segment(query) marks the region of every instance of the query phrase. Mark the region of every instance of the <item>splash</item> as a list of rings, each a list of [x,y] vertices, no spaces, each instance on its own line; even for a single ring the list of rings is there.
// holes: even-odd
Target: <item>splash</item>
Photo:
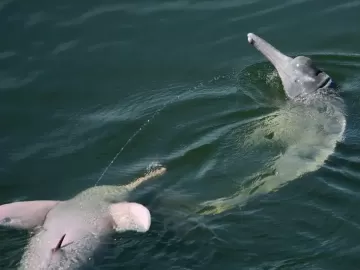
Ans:
[[[166,108],[173,103],[183,97],[187,94],[193,92],[203,85],[203,83],[200,83],[200,84],[189,89],[185,91],[181,94],[171,99],[163,105],[151,115],[149,119],[148,119],[141,125],[139,129],[134,132],[126,142],[119,150],[114,156],[107,166],[105,168],[97,180],[94,186],[97,186],[104,176],[109,169],[128,145],[134,140],[136,136],[148,126],[155,118],[157,116]],[[152,163],[148,166],[147,171],[150,172],[162,166],[160,163],[155,162],[153,163]]]
[[[115,155],[108,165],[107,165],[102,173],[96,182],[94,186],[97,186],[98,184],[102,179],[105,174],[108,170],[113,164],[117,159],[119,156],[123,151],[128,144],[145,128],[155,117],[157,115],[166,107],[164,106],[158,110],[148,119],[144,122],[141,126],[126,142]]]

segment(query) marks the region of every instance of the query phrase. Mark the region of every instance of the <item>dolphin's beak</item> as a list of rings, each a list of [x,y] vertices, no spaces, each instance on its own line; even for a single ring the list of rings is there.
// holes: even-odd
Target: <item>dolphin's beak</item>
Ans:
[[[278,50],[263,39],[256,35],[252,33],[250,33],[246,36],[248,37],[248,42],[252,45],[266,57],[274,66],[277,70],[281,78],[282,76],[281,71],[285,71],[284,70],[287,65],[292,59],[292,58],[285,55]]]

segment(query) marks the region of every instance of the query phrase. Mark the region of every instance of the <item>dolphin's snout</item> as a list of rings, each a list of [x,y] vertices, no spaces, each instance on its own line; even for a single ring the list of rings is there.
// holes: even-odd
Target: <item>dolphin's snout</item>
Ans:
[[[289,64],[292,60],[292,58],[284,54],[277,49],[265,40],[262,38],[253,33],[248,33],[247,36],[248,42],[256,49],[266,58],[271,62],[278,72],[284,84],[284,81],[288,76],[285,71],[284,71]]]
[[[270,44],[260,37],[253,33],[248,33],[247,35],[248,43],[252,45],[259,50],[264,54],[263,50],[265,49],[264,47],[272,47],[272,49],[275,49]],[[266,48],[267,49],[269,48]]]
[[[248,40],[248,41],[252,46],[254,43],[254,37],[253,39],[254,35],[253,33],[249,33],[247,34]]]

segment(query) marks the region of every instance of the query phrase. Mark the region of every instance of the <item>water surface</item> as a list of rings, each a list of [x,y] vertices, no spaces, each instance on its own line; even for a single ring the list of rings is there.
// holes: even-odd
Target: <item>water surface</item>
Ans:
[[[114,156],[124,147],[121,153],[101,180],[99,184],[124,184],[141,175],[152,162],[160,162],[169,169],[165,176],[139,189],[135,199],[148,206],[153,216],[151,230],[145,234],[128,233],[116,235],[105,251],[106,255],[95,259],[95,265],[99,269],[358,269],[360,245],[360,215],[357,207],[360,203],[359,128],[360,52],[359,23],[360,1],[262,0],[187,1],[40,1],[0,0],[0,111],[1,115],[0,150],[0,204],[17,200],[66,199],[95,183]],[[320,169],[300,177],[275,192],[254,198],[241,208],[236,207],[217,215],[200,215],[195,209],[199,203],[233,194],[246,178],[264,170],[281,149],[261,146],[248,150],[242,143],[259,122],[286,102],[282,87],[268,62],[247,43],[247,32],[253,32],[263,37],[289,55],[308,55],[337,81],[346,105],[347,123],[344,139]],[[28,236],[25,232],[0,229],[0,269],[15,269],[21,257]]]

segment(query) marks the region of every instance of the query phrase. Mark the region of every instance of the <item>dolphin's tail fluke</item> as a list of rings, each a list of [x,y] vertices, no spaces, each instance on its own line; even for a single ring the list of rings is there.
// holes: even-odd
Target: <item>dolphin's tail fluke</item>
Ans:
[[[126,186],[127,189],[132,190],[138,187],[139,185],[148,180],[162,175],[166,172],[166,168],[161,166],[161,167],[151,171],[147,173],[143,176],[135,180],[127,185]]]

